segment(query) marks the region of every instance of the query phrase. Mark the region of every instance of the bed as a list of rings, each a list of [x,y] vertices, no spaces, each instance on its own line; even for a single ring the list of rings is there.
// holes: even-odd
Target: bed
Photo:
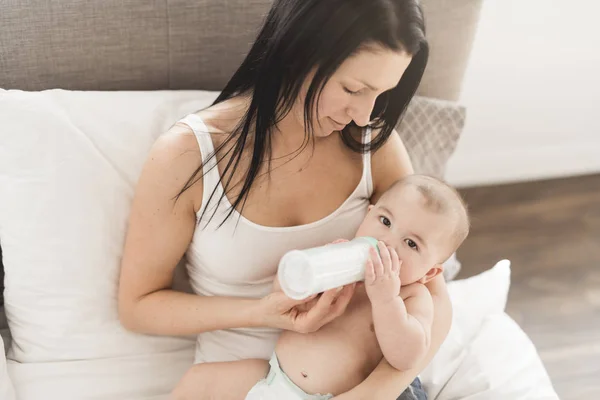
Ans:
[[[180,117],[211,103],[242,58],[271,2],[264,0],[133,0],[123,1],[33,0],[26,2],[4,2],[0,16],[0,238],[4,294],[0,308],[0,332],[5,351],[0,350],[0,398],[4,400],[75,399],[164,399],[192,362],[195,342],[192,338],[153,337],[129,333],[120,326],[115,308],[119,261],[133,188],[145,157],[154,139]],[[468,279],[448,282],[454,309],[452,330],[437,355],[421,377],[431,399],[558,399],[532,341],[504,311],[510,284],[510,261],[500,260],[485,273]],[[459,139],[468,112],[457,102],[481,3],[477,0],[428,0],[424,2],[432,51],[431,61],[418,94],[398,128],[417,171],[441,177]],[[461,265],[455,258],[446,262],[447,279],[451,280]],[[175,280],[178,287],[185,288],[185,273]]]

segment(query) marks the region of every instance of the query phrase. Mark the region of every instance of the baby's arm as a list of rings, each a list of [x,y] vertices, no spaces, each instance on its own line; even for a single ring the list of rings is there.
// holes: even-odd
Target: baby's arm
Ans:
[[[417,283],[411,284],[401,288],[400,275],[401,263],[394,248],[386,246],[383,242],[378,242],[379,256],[374,249],[370,250],[371,257],[367,262],[365,270],[365,287],[371,303],[375,333],[384,357],[390,365],[401,371],[409,370],[417,365],[420,360],[426,355],[430,345],[431,329],[433,322],[433,300],[428,290],[423,284]]]
[[[384,304],[380,303],[373,305],[373,318],[376,335],[383,355],[390,365],[397,369],[402,371],[411,369],[424,357],[428,350],[430,342],[431,328],[433,321],[433,300],[426,286],[420,283],[414,283],[401,288],[400,293],[394,300]]]

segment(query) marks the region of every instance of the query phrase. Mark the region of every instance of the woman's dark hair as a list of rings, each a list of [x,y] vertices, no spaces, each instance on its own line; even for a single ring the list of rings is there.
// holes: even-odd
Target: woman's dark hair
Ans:
[[[305,144],[312,136],[312,114],[324,86],[337,69],[348,57],[370,45],[377,45],[395,51],[405,51],[413,58],[396,87],[380,95],[376,101],[371,116],[372,128],[382,130],[370,143],[363,143],[360,137],[356,137],[357,128],[353,122],[342,131],[342,141],[355,152],[375,151],[383,145],[392,133],[419,85],[427,63],[429,51],[425,35],[424,16],[418,0],[275,0],[258,36],[246,57],[213,104],[219,103],[241,94],[251,95],[250,105],[237,127],[209,157],[205,157],[204,164],[218,153],[221,157],[230,156],[221,174],[225,195],[232,190],[231,173],[238,167],[245,147],[252,145],[252,157],[240,191],[225,219],[229,218],[235,209],[243,209],[247,196],[265,160],[270,167],[272,128],[288,114],[299,95],[303,84],[311,72],[315,72],[307,93],[304,106]],[[184,185],[180,195],[202,177],[202,164]],[[208,201],[212,200],[216,192],[215,187]],[[227,149],[226,154],[219,154],[223,148]]]

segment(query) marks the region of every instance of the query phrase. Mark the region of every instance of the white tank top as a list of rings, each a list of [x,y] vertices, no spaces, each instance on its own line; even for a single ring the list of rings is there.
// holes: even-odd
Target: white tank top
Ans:
[[[204,168],[202,205],[197,214],[197,224],[192,241],[186,253],[186,265],[192,288],[196,294],[204,296],[236,296],[250,298],[261,298],[270,293],[280,258],[288,251],[322,245],[339,238],[352,238],[366,214],[373,190],[372,183],[370,153],[363,155],[363,171],[361,179],[354,191],[339,208],[329,215],[317,221],[304,225],[288,227],[269,227],[256,224],[234,210],[232,215],[223,225],[219,226],[232,206],[226,197],[217,205],[218,200],[223,192],[216,161],[213,157]],[[195,363],[206,362],[231,361],[252,358],[269,359],[274,349],[279,330],[270,328],[241,328],[201,333],[197,338]],[[214,153],[214,146],[206,125],[198,115],[191,114],[180,120],[194,131],[204,161]],[[365,142],[370,141],[371,131],[367,128],[364,138]],[[216,184],[218,189],[209,204],[207,203]],[[212,221],[208,220],[217,207]],[[199,218],[206,209],[205,217]]]

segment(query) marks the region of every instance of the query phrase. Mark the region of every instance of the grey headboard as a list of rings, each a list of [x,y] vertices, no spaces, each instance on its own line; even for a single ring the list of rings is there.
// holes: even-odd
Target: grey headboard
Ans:
[[[39,90],[52,88],[95,90],[218,89],[222,87],[246,53],[272,1],[265,0],[5,0],[0,3],[0,87],[7,89]],[[423,0],[432,50],[431,59],[421,89],[421,94],[444,99],[457,99],[477,23],[482,0]]]
[[[0,5],[0,89],[40,90],[54,88],[78,90],[133,90],[200,89],[212,90],[221,88],[239,64],[248,49],[272,1],[266,0],[1,0]],[[431,49],[431,57],[419,94],[442,99],[456,100],[460,93],[461,84],[477,23],[482,0],[423,0]]]

